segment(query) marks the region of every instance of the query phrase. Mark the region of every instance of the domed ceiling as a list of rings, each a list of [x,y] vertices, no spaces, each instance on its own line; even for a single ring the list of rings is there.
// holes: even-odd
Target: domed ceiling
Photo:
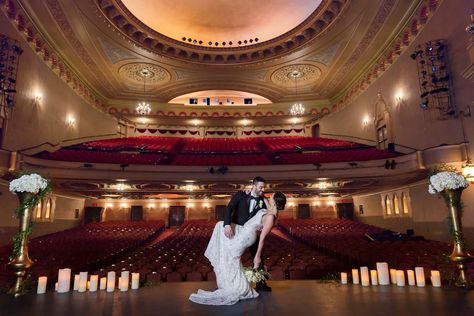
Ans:
[[[244,0],[235,1],[219,0],[177,0],[159,1],[137,0],[121,0],[125,6],[136,18],[155,31],[172,39],[202,46],[211,46],[221,48],[249,45],[270,40],[290,31],[306,20],[321,4],[322,0],[268,0],[264,1]]]
[[[137,103],[143,100],[151,104],[150,121],[159,116],[163,124],[182,125],[188,117],[209,117],[205,124],[223,124],[222,116],[254,119],[255,125],[276,124],[288,121],[289,107],[294,101],[303,102],[307,112],[300,122],[305,123],[342,108],[349,100],[372,84],[402,53],[437,8],[437,1],[427,0],[406,1],[386,0],[272,0],[260,1],[240,0],[236,1],[216,0],[163,0],[157,1],[135,0],[13,0],[0,2],[5,15],[48,66],[90,104],[108,113],[133,120]],[[191,95],[201,91],[234,91],[257,95],[269,101],[241,112],[241,108],[227,105],[210,107],[169,104],[171,100],[184,95]],[[237,122],[230,120],[224,124],[233,125]],[[280,113],[273,119],[270,113]]]

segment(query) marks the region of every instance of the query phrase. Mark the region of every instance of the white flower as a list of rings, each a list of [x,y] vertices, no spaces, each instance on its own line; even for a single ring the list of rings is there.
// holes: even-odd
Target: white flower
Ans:
[[[266,280],[269,276],[268,272],[265,271],[261,269],[254,269],[250,267],[246,267],[245,269],[244,267],[244,272],[246,279],[250,282],[257,283]]]
[[[430,194],[434,194],[439,193],[447,189],[453,190],[462,188],[466,188],[469,184],[465,177],[459,174],[454,172],[444,171],[445,172],[440,172],[430,177],[428,190]]]
[[[9,187],[10,192],[14,193],[25,192],[36,194],[43,190],[48,186],[48,182],[38,174],[32,173],[34,174],[24,175],[17,179],[11,181]]]

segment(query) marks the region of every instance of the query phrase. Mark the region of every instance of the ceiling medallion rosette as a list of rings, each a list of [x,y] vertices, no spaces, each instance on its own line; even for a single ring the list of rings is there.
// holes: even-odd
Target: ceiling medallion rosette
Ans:
[[[321,75],[321,70],[317,67],[313,65],[309,64],[300,64],[296,65],[292,65],[283,67],[278,69],[272,74],[271,78],[272,82],[283,87],[294,88],[295,80],[297,80],[298,86],[303,86],[313,84],[318,80]]]
[[[165,68],[155,65],[147,63],[131,63],[121,66],[118,72],[120,76],[135,83],[139,83],[142,84],[146,79],[146,83],[154,85],[158,84],[162,84],[167,82],[171,79],[171,75]]]
[[[289,31],[267,41],[258,41],[253,44],[238,47],[234,46],[207,46],[198,45],[193,42],[174,39],[166,36],[149,27],[131,13],[121,0],[95,0],[100,14],[127,39],[144,48],[159,55],[190,62],[209,64],[237,64],[259,62],[284,55],[297,49],[309,42],[325,31],[337,21],[343,11],[348,7],[350,0],[322,0],[317,9],[298,25]]]

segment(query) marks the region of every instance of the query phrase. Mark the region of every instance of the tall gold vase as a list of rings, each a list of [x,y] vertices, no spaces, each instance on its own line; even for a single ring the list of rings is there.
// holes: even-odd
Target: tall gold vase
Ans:
[[[465,268],[466,263],[473,260],[473,258],[468,251],[464,241],[462,230],[462,224],[460,210],[461,195],[463,189],[459,189],[455,190],[445,190],[444,195],[452,220],[454,241],[452,254],[450,256],[450,260],[457,265],[458,275],[455,285],[463,287],[471,286],[473,284],[468,279],[466,275]]]
[[[19,219],[19,233],[25,234],[19,249],[14,258],[13,257],[7,265],[15,271],[14,273],[16,277],[15,281],[13,285],[10,289],[8,293],[16,297],[25,294],[25,287],[26,273],[28,269],[32,266],[33,262],[29,257],[28,252],[28,236],[27,232],[29,228],[31,222],[33,207],[31,207],[24,210],[21,217]],[[20,204],[24,203],[26,200],[31,198],[34,195],[30,193],[25,193],[17,193],[18,199],[19,197]]]

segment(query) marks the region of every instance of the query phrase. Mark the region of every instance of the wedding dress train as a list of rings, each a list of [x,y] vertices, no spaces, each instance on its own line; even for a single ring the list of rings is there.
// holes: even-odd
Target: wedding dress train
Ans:
[[[257,229],[260,224],[264,211],[259,211],[256,215],[246,222],[243,226],[239,225],[235,225],[234,230],[235,236],[229,240],[224,234],[223,222],[218,222],[215,227],[207,248],[204,255],[209,259],[214,269],[218,288],[214,291],[207,291],[199,289],[197,293],[193,293],[189,298],[192,302],[208,305],[231,305],[236,303],[240,300],[255,298],[259,295],[251,286],[244,274],[243,268],[240,260],[243,253],[248,247],[255,243],[257,236]]]

